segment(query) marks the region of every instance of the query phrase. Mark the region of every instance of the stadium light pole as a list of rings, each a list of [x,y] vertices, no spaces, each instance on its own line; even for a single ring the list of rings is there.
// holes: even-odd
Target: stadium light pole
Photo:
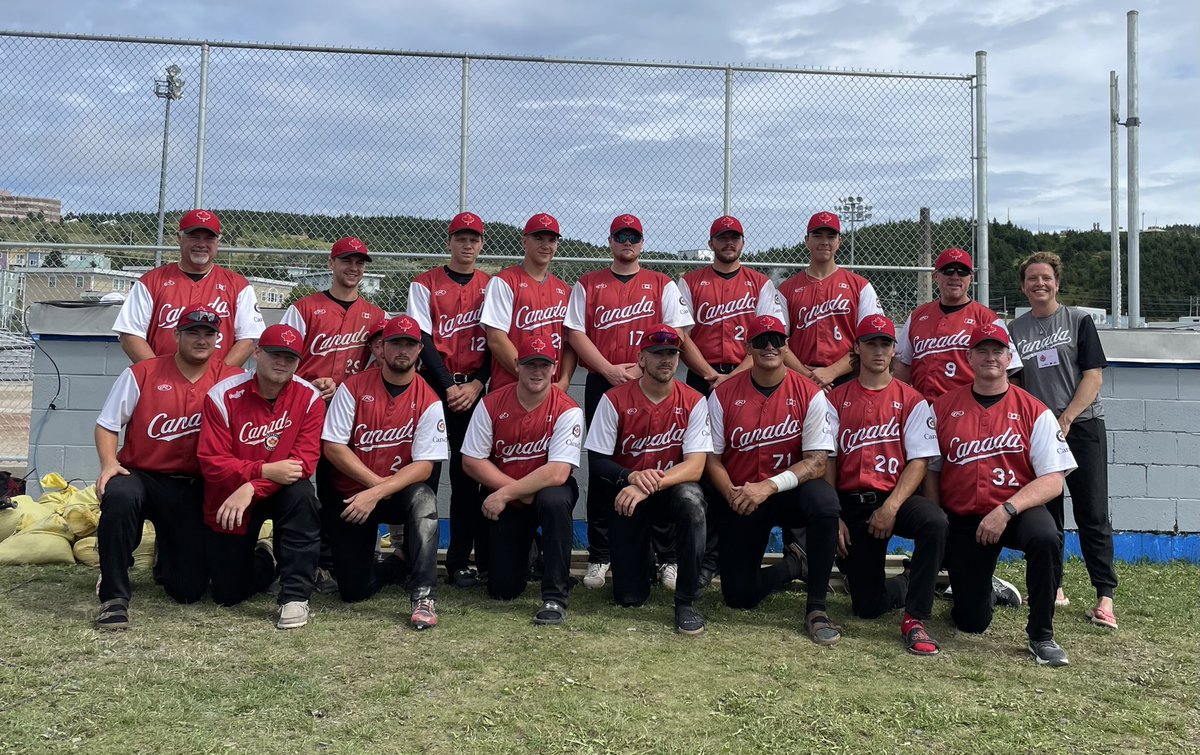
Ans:
[[[856,225],[870,219],[872,215],[873,205],[865,204],[863,196],[847,196],[838,200],[835,209],[841,218],[850,223],[850,257],[849,264],[852,268],[855,263],[855,235]]]
[[[154,91],[156,97],[166,100],[159,189],[156,243],[155,260],[155,268],[161,264],[165,213],[165,199],[171,105],[172,101],[180,99],[183,91],[184,81],[179,75],[181,71],[179,65],[171,64],[166,69],[166,79],[156,79]]]

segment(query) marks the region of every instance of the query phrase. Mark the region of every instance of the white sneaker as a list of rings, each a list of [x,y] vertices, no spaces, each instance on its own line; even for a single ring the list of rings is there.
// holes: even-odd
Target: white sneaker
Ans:
[[[658,578],[663,587],[671,591],[675,591],[677,582],[678,572],[677,564],[667,563],[660,566],[658,570]]]
[[[586,574],[583,579],[583,585],[590,589],[598,589],[603,587],[610,567],[610,563],[589,563]]]
[[[304,626],[308,623],[310,610],[308,601],[290,601],[280,606],[277,628],[282,630],[299,628]]]

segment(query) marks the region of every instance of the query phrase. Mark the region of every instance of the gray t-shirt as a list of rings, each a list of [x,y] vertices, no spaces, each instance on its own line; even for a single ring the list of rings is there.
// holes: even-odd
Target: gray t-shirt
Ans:
[[[1018,317],[1008,325],[1012,343],[1022,362],[1021,382],[1024,388],[1048,406],[1056,417],[1061,415],[1073,398],[1085,370],[1106,367],[1107,363],[1094,323],[1088,315],[1077,309],[1060,305],[1054,314],[1043,318],[1037,318],[1030,312]],[[1075,419],[1081,421],[1105,416],[1099,397]]]

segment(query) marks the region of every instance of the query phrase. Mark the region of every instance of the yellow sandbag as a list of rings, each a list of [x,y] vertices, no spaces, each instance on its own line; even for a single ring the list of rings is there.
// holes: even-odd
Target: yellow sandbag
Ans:
[[[269,519],[264,521],[259,531],[258,540],[270,540],[273,536],[273,521]]]
[[[63,505],[61,515],[67,523],[72,532],[73,539],[91,536],[96,532],[100,515],[99,504],[93,505],[82,502],[71,501]]]
[[[95,568],[99,566],[99,558],[97,544],[97,538],[93,536],[91,537],[84,537],[77,540],[72,549],[75,560],[79,563]]]
[[[10,501],[15,504],[16,508],[7,508],[0,510],[0,542],[6,539],[21,528],[22,520],[28,516],[30,523],[44,517],[46,513],[40,505],[34,502],[30,496],[13,496]]]
[[[147,570],[152,568],[155,560],[156,537],[153,525],[148,519],[144,524],[140,545],[132,553],[134,570]]]
[[[43,490],[43,494],[38,502],[43,504],[48,503],[60,504],[66,502],[78,489],[70,485],[66,479],[60,474],[56,472],[45,475],[41,478],[40,483]]]
[[[0,543],[0,565],[64,563],[74,563],[75,559],[71,547],[71,531],[65,520],[60,515],[52,515],[13,535]]]

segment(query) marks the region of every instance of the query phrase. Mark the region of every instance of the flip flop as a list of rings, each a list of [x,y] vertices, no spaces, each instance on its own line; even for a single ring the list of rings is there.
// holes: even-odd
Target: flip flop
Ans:
[[[813,642],[819,645],[828,646],[838,643],[841,638],[840,628],[825,613],[815,613],[806,618],[809,635]]]
[[[1099,607],[1094,607],[1087,610],[1086,614],[1091,623],[1098,626],[1113,629],[1118,629],[1118,623],[1114,613]]]

